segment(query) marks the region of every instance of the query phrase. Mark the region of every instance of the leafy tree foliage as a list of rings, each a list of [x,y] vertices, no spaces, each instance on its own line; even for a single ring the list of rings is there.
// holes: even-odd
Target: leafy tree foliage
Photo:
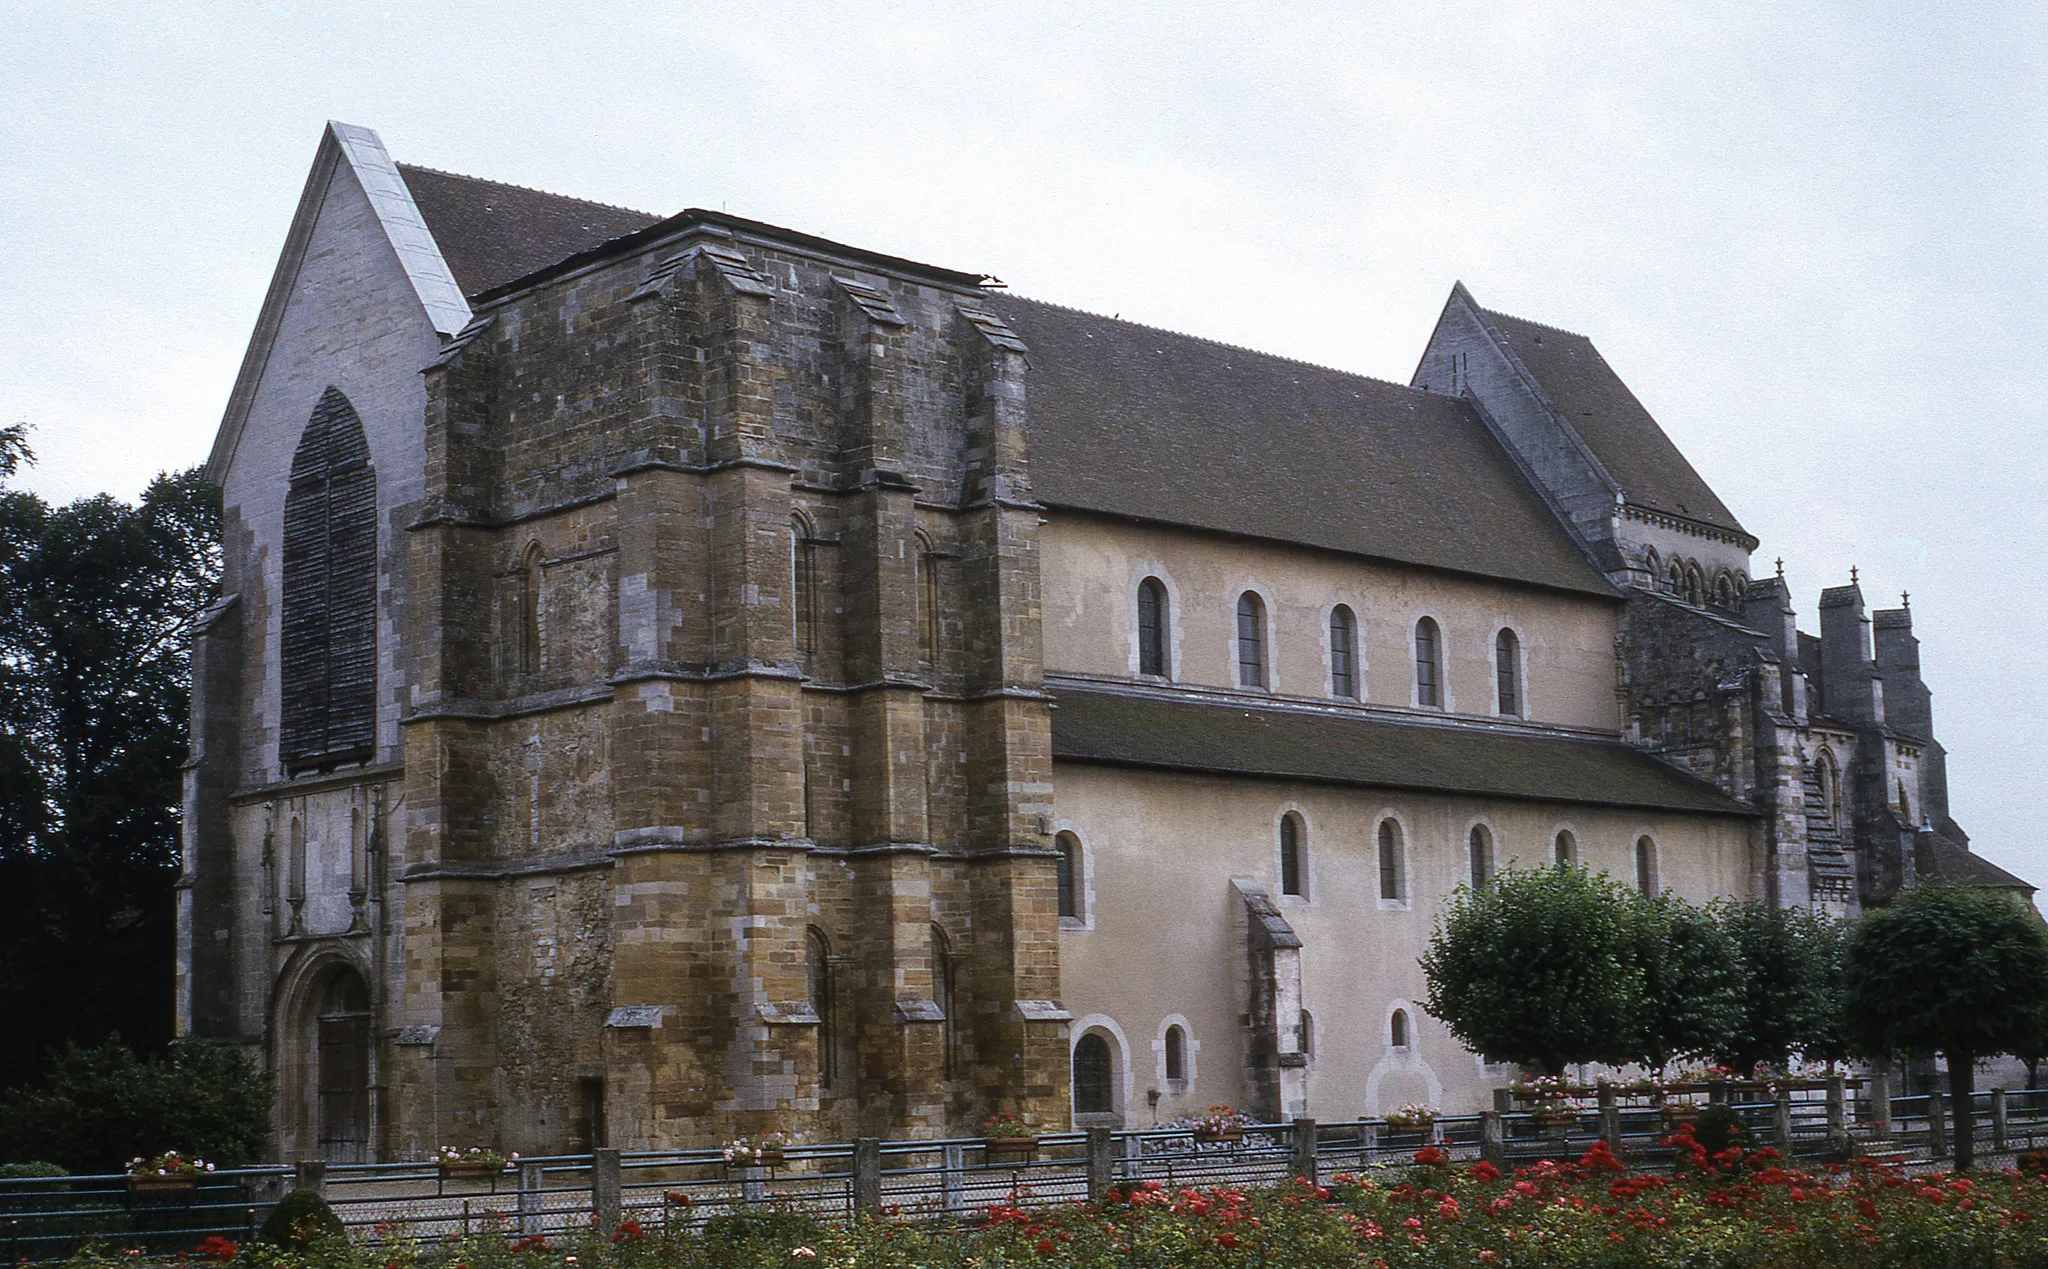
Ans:
[[[1679,1058],[1711,1053],[1722,1047],[1741,1022],[1744,973],[1736,945],[1709,911],[1700,910],[1668,891],[1654,897],[1638,898],[1638,958],[1642,968],[1643,996],[1638,1016],[1640,1028],[1636,1059],[1657,1070]]]
[[[172,1045],[163,1056],[141,1058],[116,1039],[86,1049],[70,1044],[55,1056],[41,1082],[0,1094],[0,1160],[49,1160],[82,1174],[120,1171],[135,1157],[152,1157],[172,1148],[226,1167],[256,1161],[268,1135],[271,1085],[238,1047],[190,1040]]]
[[[0,488],[0,1018],[0,1086],[31,1075],[44,1051],[66,1040],[97,1042],[118,1029],[150,1048],[169,1040],[174,950],[173,888],[179,865],[180,766],[186,754],[189,637],[194,621],[214,597],[220,570],[218,497],[195,470],[157,478],[134,506],[103,494],[56,508],[27,492]],[[0,429],[0,477],[31,457],[21,427]]]
[[[1425,1008],[1468,1047],[1491,1058],[1541,1066],[1547,1074],[1561,1074],[1567,1064],[1592,1061],[1622,1063],[1637,1057],[1644,986],[1638,910],[1633,900],[1606,876],[1568,867],[1507,871],[1477,890],[1460,888],[1440,916],[1421,964],[1429,987]]]
[[[1782,1067],[1795,1052],[1817,1061],[1841,1057],[1841,924],[1807,909],[1781,909],[1757,900],[1717,902],[1711,910],[1736,953],[1740,976],[1741,1008],[1724,1042],[1708,1050],[1727,1065],[1746,1072],[1761,1063]]]
[[[2037,1042],[2048,1014],[2048,926],[2016,897],[1999,891],[1932,885],[1906,890],[1888,907],[1865,915],[1851,926],[1844,951],[1846,1036],[1853,1049],[1870,1056],[1940,1054],[1946,1056],[1955,1117],[1956,1166],[1961,1170],[1972,1166],[1974,1066],[1980,1058],[2022,1049]]]

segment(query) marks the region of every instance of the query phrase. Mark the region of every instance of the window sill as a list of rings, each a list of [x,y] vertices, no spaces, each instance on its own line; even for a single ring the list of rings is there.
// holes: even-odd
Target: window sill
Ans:
[[[1409,900],[1397,900],[1381,899],[1377,901],[1377,910],[1386,911],[1412,911],[1412,906]]]
[[[1082,918],[1062,916],[1058,919],[1060,931],[1086,931],[1093,929],[1092,923]]]

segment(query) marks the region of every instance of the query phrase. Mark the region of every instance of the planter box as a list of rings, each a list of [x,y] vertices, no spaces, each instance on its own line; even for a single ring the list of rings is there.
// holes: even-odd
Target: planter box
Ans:
[[[128,1179],[130,1192],[165,1194],[189,1194],[195,1191],[198,1179],[197,1175],[131,1175]]]
[[[774,1168],[783,1166],[785,1159],[784,1149],[779,1145],[764,1145],[754,1149],[750,1157],[736,1159],[728,1163],[728,1167],[741,1168],[755,1167]]]
[[[1434,1120],[1401,1120],[1387,1119],[1386,1123],[1387,1131],[1392,1135],[1412,1136],[1429,1134],[1433,1128]]]
[[[996,1156],[1007,1156],[1029,1158],[1035,1156],[1038,1148],[1038,1138],[1034,1136],[1018,1136],[1014,1137],[992,1137],[984,1139],[985,1153],[992,1158]]]
[[[1241,1142],[1244,1138],[1244,1130],[1240,1128],[1226,1128],[1222,1129],[1193,1129],[1193,1138],[1195,1142],[1204,1144]]]
[[[480,1180],[493,1178],[503,1171],[502,1167],[497,1167],[487,1164],[461,1163],[463,1164],[440,1164],[439,1169],[442,1180],[455,1179],[476,1179]]]

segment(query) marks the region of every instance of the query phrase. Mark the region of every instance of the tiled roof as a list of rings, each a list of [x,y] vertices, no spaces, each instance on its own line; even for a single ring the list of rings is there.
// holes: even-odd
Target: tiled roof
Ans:
[[[1181,525],[1603,595],[1615,594],[1468,404],[1450,397],[1009,295],[990,295],[986,301],[1030,348],[1027,384],[1033,493],[1049,505]]]
[[[398,163],[399,170],[456,281],[466,295],[473,296],[602,243],[656,223],[661,218],[641,212],[481,179]]]
[[[1061,687],[1054,690],[1053,751],[1055,759],[1315,782],[1730,815],[1754,814],[1710,786],[1620,742],[1497,732],[1476,728],[1199,702]]]
[[[1932,832],[1921,832],[1915,836],[1915,871],[1948,884],[1999,889],[2015,889],[2032,893],[2036,887],[1985,858]]]
[[[1735,533],[1747,533],[1587,337],[1488,310],[1486,316],[1558,410],[1622,488],[1626,500],[1633,505],[1681,517]]]

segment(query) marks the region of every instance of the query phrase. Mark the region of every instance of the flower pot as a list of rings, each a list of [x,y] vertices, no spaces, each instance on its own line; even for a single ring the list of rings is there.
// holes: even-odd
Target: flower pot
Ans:
[[[442,1180],[455,1179],[471,1179],[482,1180],[492,1178],[503,1169],[488,1164],[474,1163],[444,1163],[438,1166]]]
[[[999,1156],[1029,1158],[1035,1156],[1038,1148],[1038,1138],[1034,1136],[1010,1136],[984,1138],[985,1153],[992,1158]]]
[[[1193,1129],[1193,1138],[1195,1142],[1208,1144],[1215,1143],[1234,1143],[1243,1141],[1244,1131],[1241,1127],[1207,1129],[1201,1128]]]
[[[728,1166],[738,1168],[758,1167],[767,1168],[782,1167],[786,1159],[782,1145],[763,1145],[754,1148],[748,1155],[736,1158],[730,1161]]]
[[[1387,1119],[1386,1124],[1389,1134],[1407,1136],[1428,1134],[1433,1126],[1433,1120],[1407,1120]]]

